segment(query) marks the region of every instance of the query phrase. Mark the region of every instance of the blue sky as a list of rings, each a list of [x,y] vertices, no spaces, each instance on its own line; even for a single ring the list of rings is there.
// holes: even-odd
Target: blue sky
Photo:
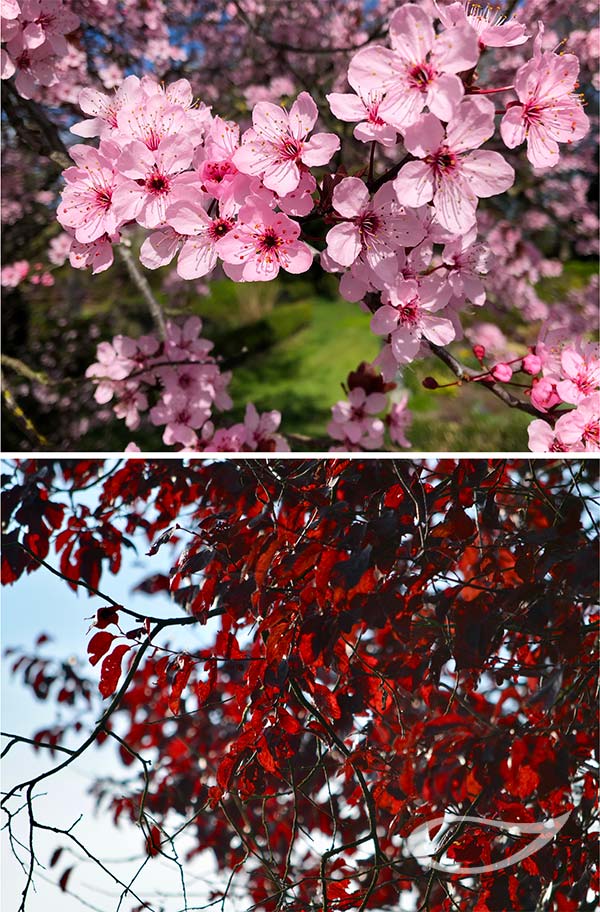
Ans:
[[[123,775],[123,768],[110,744],[101,749],[91,749],[59,775],[48,780],[39,789],[47,794],[36,799],[37,814],[43,823],[67,827],[83,814],[74,832],[82,842],[101,857],[118,860],[110,865],[123,880],[131,876],[144,857],[141,830],[130,824],[114,827],[108,814],[95,815],[94,804],[87,792],[96,775]],[[2,591],[2,649],[12,646],[31,651],[36,637],[42,631],[52,636],[53,641],[41,648],[49,657],[85,656],[89,618],[104,602],[81,591],[75,593],[43,567]],[[65,851],[55,869],[38,872],[35,882],[37,892],[29,895],[27,912],[45,912],[60,908],[61,912],[81,912],[85,907],[74,897],[61,893],[54,885],[66,867],[76,864],[67,886],[101,912],[116,909],[119,889],[90,862],[80,863]],[[120,575],[103,577],[100,586],[117,601],[143,613],[151,607],[153,615],[172,615],[175,609],[166,596],[148,597],[131,589],[150,573],[168,570],[170,555],[165,549],[153,559],[143,556],[148,542],[139,541],[138,556],[126,551]],[[39,701],[10,674],[11,658],[2,661],[2,730],[27,736],[56,721],[57,703]],[[148,862],[138,883],[141,896],[148,897],[161,892],[168,895],[165,906],[171,912],[183,908],[181,880],[176,866],[158,857]],[[25,744],[14,745],[2,763],[2,788],[6,791],[15,783],[58,764],[47,752],[36,752]],[[24,881],[23,873],[11,853],[5,831],[2,842],[2,908],[17,910]],[[217,875],[208,853],[186,868],[189,892],[199,905],[209,881],[213,884]],[[37,833],[36,840],[38,859],[46,865],[54,849],[68,841],[51,833]],[[84,664],[86,674],[97,681],[100,670]],[[24,814],[17,829],[20,838],[26,837],[26,819]],[[182,837],[177,844],[182,854],[191,843]],[[67,746],[76,748],[83,734],[67,742]],[[56,557],[51,550],[48,560],[56,567]],[[133,902],[124,903],[121,912],[128,912]],[[176,643],[176,635],[171,629],[168,639]],[[190,637],[190,627],[178,635]],[[137,855],[137,862],[121,861]],[[89,716],[90,722],[97,718],[97,712]],[[195,633],[194,647],[201,642]],[[3,748],[9,742],[3,737]]]

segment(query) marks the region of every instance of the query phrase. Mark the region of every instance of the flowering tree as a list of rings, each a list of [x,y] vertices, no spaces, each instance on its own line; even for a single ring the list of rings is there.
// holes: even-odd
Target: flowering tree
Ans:
[[[597,704],[597,505],[591,461],[339,460],[56,462],[28,460],[5,473],[6,534],[3,543],[2,582],[20,587],[24,573],[52,574],[83,597],[81,616],[91,615],[85,662],[52,655],[52,616],[32,651],[11,650],[12,670],[39,699],[60,706],[60,718],[37,731],[7,734],[6,751],[25,751],[28,738],[49,764],[29,781],[6,782],[3,801],[10,838],[23,866],[23,911],[40,873],[39,838],[49,830],[56,838],[48,873],[60,889],[86,899],[86,864],[95,861],[125,908],[156,910],[166,905],[143,890],[144,871],[159,857],[181,871],[181,892],[167,909],[192,908],[185,889],[209,858],[215,858],[221,881],[203,898],[199,908],[278,910],[431,910],[593,910],[597,908]],[[86,848],[93,822],[60,827],[40,814],[35,796],[52,789],[55,775],[77,764],[95,744],[116,752],[124,767],[122,781],[99,774],[93,790],[103,811],[139,830],[130,876]],[[146,611],[111,596],[124,548],[147,552],[136,589],[147,597]],[[454,815],[440,843],[424,852],[422,830],[437,830],[446,811]],[[536,839],[546,822],[559,820],[561,830]]]
[[[579,87],[581,57],[586,80],[594,58],[586,34],[567,21],[561,3],[551,10],[550,23],[573,32],[578,55],[557,49],[556,31],[539,21],[538,4],[529,0],[513,19],[464,3],[307,3],[272,22],[270,4],[217,4],[195,16],[187,3],[149,5],[125,23],[122,10],[97,0],[81,9],[74,0],[13,0],[3,6],[7,114],[18,139],[32,143],[18,116],[23,112],[36,124],[37,148],[63,167],[61,198],[55,214],[65,232],[55,237],[49,259],[97,274],[110,268],[117,249],[153,316],[154,332],[135,339],[122,333],[98,346],[96,362],[86,368],[100,406],[108,405],[134,432],[144,420],[161,429],[164,445],[197,450],[266,450],[290,448],[278,430],[281,416],[276,410],[260,415],[249,402],[243,424],[216,426],[215,412],[230,408],[229,377],[218,352],[212,354],[198,318],[167,319],[130,247],[138,241],[141,267],[150,271],[174,263],[177,280],[196,283],[221,273],[233,282],[270,282],[281,274],[302,275],[315,267],[339,276],[339,294],[371,314],[371,331],[381,339],[380,355],[351,374],[328,427],[331,449],[356,450],[409,445],[407,399],[398,388],[407,365],[434,355],[455,378],[424,377],[425,389],[477,385],[507,406],[530,414],[529,442],[531,450],[597,451],[600,366],[589,332],[593,288],[550,309],[535,292],[535,280],[560,271],[560,264],[545,257],[531,239],[583,207],[580,235],[570,224],[571,246],[586,255],[594,253],[589,231],[597,225],[582,199],[592,199],[583,173],[589,165],[589,119]],[[52,272],[20,260],[4,267],[4,284],[51,284]],[[496,317],[516,310],[520,317],[514,339],[474,316],[478,307]],[[260,47],[279,55],[268,85],[257,86]],[[461,363],[449,346],[465,337],[472,344],[472,363]],[[223,91],[219,59],[236,72],[236,87]],[[20,365],[26,379],[41,382],[41,374]],[[233,120],[242,93],[247,113]],[[80,54],[70,72],[63,55]],[[181,61],[176,73],[166,67],[167,59]],[[72,135],[93,141],[72,143]]]

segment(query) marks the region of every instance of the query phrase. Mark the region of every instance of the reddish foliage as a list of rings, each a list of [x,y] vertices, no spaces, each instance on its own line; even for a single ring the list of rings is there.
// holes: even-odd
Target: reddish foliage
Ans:
[[[424,909],[443,912],[454,905],[469,912],[542,908],[553,910],[593,907],[587,891],[597,889],[592,827],[595,816],[597,713],[593,697],[598,624],[594,465],[554,461],[530,462],[482,460],[419,462],[342,459],[330,461],[128,463],[102,479],[88,545],[70,532],[89,522],[90,510],[82,505],[64,510],[58,530],[43,522],[68,576],[110,593],[110,573],[118,573],[125,535],[145,536],[149,555],[145,581],[137,587],[151,602],[172,598],[173,610],[167,623],[143,618],[119,605],[118,623],[131,622],[127,641],[114,646],[111,632],[96,631],[87,647],[92,663],[101,661],[100,694],[115,694],[128,650],[141,661],[106,727],[123,733],[118,755],[133,772],[140,756],[152,762],[143,805],[154,825],[145,845],[150,856],[159,850],[162,820],[172,811],[191,821],[198,852],[210,847],[227,874],[241,866],[253,904],[269,912],[285,901],[288,910],[396,909],[400,895],[414,887]],[[448,809],[502,821],[534,823],[572,811],[567,824],[550,843],[522,864],[465,879],[446,873],[434,877],[402,848],[413,829]],[[34,516],[45,516],[55,480],[76,486],[108,470],[101,462],[70,480],[56,463],[25,462],[10,491],[15,515],[24,496]],[[471,824],[456,832],[447,855],[467,867],[493,863],[522,848],[526,839]],[[78,697],[78,688],[43,658],[21,656],[12,667],[39,696],[48,696],[54,680]],[[110,796],[115,818],[139,819],[140,791]],[[13,543],[9,559],[11,581],[37,564]],[[28,538],[28,549],[44,557],[49,548]],[[96,627],[117,622],[109,606]],[[303,837],[307,832],[321,835],[316,844]]]

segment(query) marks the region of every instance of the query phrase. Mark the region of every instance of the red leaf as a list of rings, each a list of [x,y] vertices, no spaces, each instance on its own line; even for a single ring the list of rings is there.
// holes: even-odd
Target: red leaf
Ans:
[[[92,638],[88,644],[87,648],[90,664],[94,667],[100,660],[110,649],[115,638],[114,634],[107,632],[97,632]]]
[[[169,700],[169,707],[172,713],[176,716],[179,711],[181,694],[188,681],[192,669],[194,664],[192,658],[186,655],[178,656],[179,670],[176,674],[173,683]]]
[[[146,851],[150,857],[154,857],[159,854],[160,850],[161,836],[159,828],[156,826],[152,826],[150,833],[146,838]]]
[[[62,892],[66,892],[67,887],[67,883],[73,869],[73,867],[69,867],[71,868],[66,869],[62,875],[59,881],[59,886]]]
[[[262,746],[258,753],[258,759],[265,770],[271,773],[276,773],[277,769],[275,761],[266,744],[264,741]]]
[[[121,672],[121,664],[124,654],[132,648],[130,645],[123,644],[116,647],[110,655],[106,656],[102,664],[99,688],[101,694],[105,698],[113,694],[116,690]]]

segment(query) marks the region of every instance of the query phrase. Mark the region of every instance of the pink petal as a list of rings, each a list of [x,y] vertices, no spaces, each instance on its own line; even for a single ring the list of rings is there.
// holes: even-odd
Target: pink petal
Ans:
[[[417,161],[408,163],[403,166],[393,184],[396,193],[401,204],[415,208],[427,203],[433,199],[435,185],[432,167],[424,162]]]
[[[369,202],[369,192],[365,184],[361,179],[354,177],[345,178],[334,188],[333,195],[333,205],[335,210],[341,215],[346,218],[352,218],[358,216],[363,209],[365,209]]]
[[[286,271],[295,274],[306,272],[312,265],[313,256],[309,247],[304,242],[295,242],[286,250],[285,260],[282,264]]]
[[[294,137],[301,140],[304,139],[313,128],[318,116],[318,110],[316,104],[308,92],[302,92],[298,96],[291,108],[289,114],[289,129]]]
[[[404,61],[410,63],[424,61],[435,42],[435,34],[431,17],[420,7],[409,3],[401,7],[392,15],[389,27],[391,44],[399,57]]]
[[[328,102],[331,110],[334,116],[343,121],[352,122],[363,120],[367,112],[366,106],[362,100],[358,95],[354,94],[331,93],[326,96]]]
[[[147,268],[152,269],[156,269],[171,262],[177,251],[181,240],[176,233],[171,228],[166,228],[154,232],[147,237],[140,250],[140,261]]]
[[[338,263],[343,266],[348,266],[352,265],[360,253],[361,249],[360,233],[358,229],[354,224],[348,223],[344,223],[335,226],[328,232],[326,238],[328,254]]]
[[[500,127],[500,131],[502,139],[506,146],[510,149],[514,148],[522,143],[526,137],[526,127],[523,115],[524,109],[522,105],[516,105],[508,109],[501,122]]]
[[[205,236],[193,237],[185,241],[178,259],[177,272],[184,279],[194,279],[206,275],[213,270],[217,262],[217,252],[214,244]]]
[[[404,136],[404,144],[407,151],[422,159],[438,150],[444,139],[444,129],[437,117],[430,113],[422,114],[412,125],[406,128]]]
[[[313,167],[327,164],[331,158],[340,147],[340,139],[335,134],[329,133],[316,133],[308,142],[304,143],[301,155],[301,159],[308,167]]]
[[[456,153],[471,149],[476,149],[494,134],[495,127],[494,123],[495,111],[493,102],[484,97],[468,97],[461,104],[447,128],[447,139],[449,148]]]
[[[457,75],[445,73],[441,73],[430,88],[427,94],[427,103],[430,111],[442,120],[447,122],[454,116],[459,105],[464,95],[464,87],[462,82]]]
[[[459,26],[442,31],[436,38],[435,44],[432,54],[432,58],[440,69],[448,73],[459,73],[470,69],[476,65],[479,57],[478,40],[475,31],[470,28],[464,28]]]
[[[476,151],[465,156],[462,160],[462,173],[475,195],[481,198],[487,198],[504,192],[514,184],[515,176],[514,170],[499,153],[491,151]]]
[[[253,124],[254,128],[261,137],[273,143],[278,143],[282,137],[287,133],[288,127],[288,115],[282,108],[269,102],[258,102],[253,109]]]
[[[399,318],[398,311],[393,307],[389,305],[384,305],[379,307],[372,317],[370,323],[370,327],[373,332],[378,335],[386,335],[394,331],[397,327]]]
[[[441,225],[457,235],[469,230],[476,221],[476,211],[477,199],[469,188],[468,183],[458,178],[449,177],[441,181],[434,200],[434,205],[437,218]]]

